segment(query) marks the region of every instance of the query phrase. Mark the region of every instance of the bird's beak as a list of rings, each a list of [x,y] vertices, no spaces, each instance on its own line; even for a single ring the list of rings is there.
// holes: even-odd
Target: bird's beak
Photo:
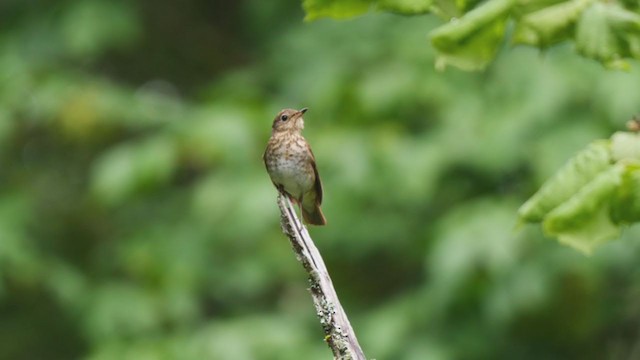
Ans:
[[[303,109],[299,110],[297,115],[301,116],[303,114],[307,112],[308,108],[304,107],[306,108],[301,108]]]

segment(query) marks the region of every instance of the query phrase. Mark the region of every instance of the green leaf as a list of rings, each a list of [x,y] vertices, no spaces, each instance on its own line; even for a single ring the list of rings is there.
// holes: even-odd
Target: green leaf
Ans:
[[[621,229],[612,222],[609,216],[608,208],[601,208],[596,211],[582,224],[571,229],[567,229],[563,231],[558,231],[546,230],[549,235],[557,236],[559,242],[576,249],[589,256],[596,247],[614,239],[620,236]]]
[[[305,21],[310,21],[325,17],[329,17],[337,19],[345,19],[361,15],[369,11],[372,2],[369,0],[303,0],[303,7],[307,15],[306,14]]]
[[[616,4],[612,3],[607,3],[606,8],[606,14],[608,22],[611,26],[613,28],[617,30],[623,31],[640,32],[640,15],[634,12],[628,10]]]
[[[521,219],[528,222],[541,222],[548,213],[569,199],[575,194],[584,186],[601,173],[609,169],[611,165],[611,157],[608,142],[604,141],[598,141],[593,143],[586,149],[580,152],[575,156],[549,180],[542,186],[540,190],[521,206],[518,212]]]
[[[611,138],[611,155],[614,161],[627,160],[640,160],[640,134],[625,132],[616,132]]]
[[[430,36],[433,46],[441,53],[437,64],[437,68],[444,68],[448,63],[466,70],[476,70],[484,68],[493,58],[504,36],[508,13],[515,3],[515,0],[491,0],[469,12],[459,19],[455,19],[431,32]]]
[[[458,47],[483,28],[499,19],[510,9],[513,4],[513,0],[492,0],[473,10],[468,13],[460,19],[453,19],[448,23],[434,30],[430,35],[432,42],[438,49],[445,50],[451,50]]]
[[[433,0],[348,0],[344,1],[338,0],[303,0],[303,7],[307,15],[306,14],[305,20],[309,21],[324,17],[330,17],[336,19],[345,19],[354,17],[366,13],[373,7],[378,10],[407,15],[413,15],[429,13],[433,5]]]
[[[576,32],[576,46],[577,50],[586,56],[602,61],[606,61],[614,59],[618,55],[619,51],[615,37],[608,24],[606,9],[606,5],[599,3],[595,3],[584,11],[577,25]]]
[[[606,10],[607,21],[613,32],[616,35],[618,43],[621,48],[621,52],[620,56],[640,59],[640,16],[636,13],[629,11],[614,3],[607,3]]]
[[[640,57],[640,15],[631,12],[614,3],[595,3],[584,12],[578,24],[576,32],[576,49],[585,56],[601,61],[606,67],[629,70],[631,65],[624,59],[630,57]]]
[[[565,39],[571,35],[571,27],[578,19],[582,12],[593,0],[573,0],[544,8],[526,15],[517,23],[513,39],[514,44],[525,44],[542,47],[548,46]]]
[[[557,236],[560,242],[573,247],[589,255],[595,247],[620,235],[620,227],[613,223],[609,215],[610,206],[614,194],[621,183],[624,166],[614,166],[607,171],[599,175],[568,200],[549,213],[544,219],[543,228],[548,235]]]
[[[379,10],[392,12],[407,15],[412,15],[428,13],[433,5],[433,0],[380,0],[377,4],[377,9]]]
[[[611,216],[613,221],[619,224],[631,224],[640,221],[640,164],[626,164],[626,170],[623,175],[621,184],[613,200],[611,211]]]

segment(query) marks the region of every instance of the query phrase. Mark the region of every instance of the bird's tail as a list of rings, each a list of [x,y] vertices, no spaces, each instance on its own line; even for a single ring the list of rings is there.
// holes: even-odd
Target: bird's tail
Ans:
[[[323,214],[319,204],[317,204],[312,207],[306,208],[302,206],[301,208],[304,221],[308,224],[315,225],[326,225],[327,223],[325,216]]]

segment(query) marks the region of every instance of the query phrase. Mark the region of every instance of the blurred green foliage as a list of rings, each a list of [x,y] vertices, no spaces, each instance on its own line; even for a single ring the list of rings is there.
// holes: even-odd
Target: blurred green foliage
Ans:
[[[347,1],[333,0],[302,0],[308,20],[326,17],[341,19],[361,15],[371,10],[409,15],[420,15],[431,12],[438,15],[447,22],[430,33],[433,46],[440,52],[437,61],[439,69],[449,65],[468,70],[484,69],[493,59],[504,41],[516,45],[528,45],[544,49],[561,42],[570,41],[581,55],[599,61],[609,68],[630,69],[629,59],[640,59],[640,7],[638,1],[574,0],[485,0],[351,0]]]
[[[526,47],[504,51],[484,73],[435,72],[435,52],[425,45],[425,34],[438,24],[433,18],[370,14],[348,21],[320,20],[306,24],[298,1],[205,2],[73,0],[56,2],[11,0],[0,3],[0,251],[0,359],[327,359],[329,355],[306,288],[306,279],[281,232],[275,192],[260,160],[272,119],[280,108],[309,106],[305,134],[313,147],[326,190],[324,209],[330,225],[311,230],[333,276],[334,282],[368,357],[380,359],[625,359],[637,357],[640,283],[638,230],[633,227],[589,258],[546,239],[535,226],[515,231],[518,206],[573,154],[597,138],[607,137],[637,111],[640,78],[637,66],[627,73],[607,72],[599,64],[578,57],[565,47],[551,49],[543,59]]]

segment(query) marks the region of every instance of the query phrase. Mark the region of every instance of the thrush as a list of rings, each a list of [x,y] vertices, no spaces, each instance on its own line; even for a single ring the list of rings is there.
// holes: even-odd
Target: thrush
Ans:
[[[304,121],[303,116],[308,108],[304,108],[300,110],[288,109],[283,110],[273,119],[272,133],[263,157],[267,171],[273,183],[278,190],[286,195],[300,207],[304,221],[308,224],[317,225],[326,225],[326,220],[322,212],[321,207],[323,192],[321,181],[318,172],[314,155],[308,143],[301,133],[304,127]]]

